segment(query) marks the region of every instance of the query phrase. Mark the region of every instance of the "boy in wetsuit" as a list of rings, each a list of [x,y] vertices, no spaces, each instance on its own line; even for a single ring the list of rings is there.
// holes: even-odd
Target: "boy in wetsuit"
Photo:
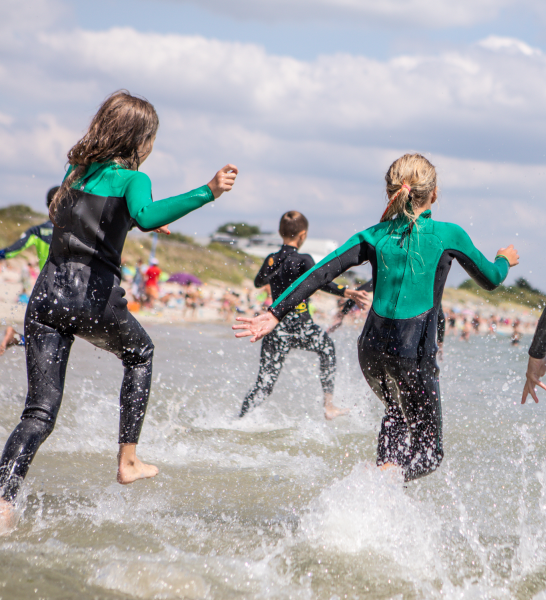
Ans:
[[[38,257],[40,270],[42,269],[48,257],[52,238],[53,226],[51,219],[39,225],[34,226],[25,231],[19,239],[13,244],[3,249],[0,249],[0,260],[12,258],[28,248],[34,245],[36,249]],[[56,193],[59,189],[59,185],[50,189],[47,194],[46,201],[48,210]]]
[[[279,376],[286,357],[293,347],[318,353],[320,362],[320,379],[324,395],[324,408],[326,420],[349,413],[348,409],[339,409],[333,405],[334,382],[336,365],[335,348],[333,341],[324,330],[314,323],[309,312],[308,299],[304,298],[271,333],[263,339],[259,373],[256,383],[244,399],[239,416],[243,417],[248,411],[262,403],[264,399],[270,395]],[[255,287],[260,288],[270,284],[272,296],[274,301],[296,280],[316,264],[310,255],[297,253],[307,237],[308,222],[305,216],[297,211],[289,211],[281,217],[279,232],[283,240],[283,245],[279,251],[267,257],[255,279]],[[319,288],[329,293],[362,302],[364,298],[363,294],[332,283]]]
[[[251,343],[266,335],[305,298],[352,267],[369,261],[372,265],[374,294],[373,303],[358,343],[359,360],[363,376],[385,407],[377,448],[377,466],[382,467],[400,467],[407,481],[427,475],[439,467],[443,457],[442,438],[442,422],[436,342],[438,314],[444,287],[452,262],[455,258],[471,277],[483,288],[491,290],[503,283],[511,266],[518,264],[519,257],[512,245],[499,250],[492,263],[474,246],[467,233],[455,224],[433,221],[430,210],[437,198],[437,179],[435,167],[423,155],[409,154],[400,158],[391,165],[385,177],[389,203],[379,223],[351,237],[346,243],[293,283],[272,305],[269,312],[253,319],[242,317],[236,319],[244,323],[233,327],[243,330],[237,337],[251,336]],[[540,346],[537,359],[546,356],[546,344]],[[544,342],[545,335],[538,337]]]

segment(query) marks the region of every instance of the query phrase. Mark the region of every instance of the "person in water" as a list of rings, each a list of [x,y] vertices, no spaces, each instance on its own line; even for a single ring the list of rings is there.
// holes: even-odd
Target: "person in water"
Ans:
[[[25,231],[15,243],[7,247],[0,250],[0,259],[10,259],[32,246],[36,247],[40,270],[43,268],[48,257],[53,231],[53,225],[50,219],[39,225],[34,226]],[[49,209],[55,195],[59,189],[59,186],[55,186],[48,191],[46,198],[46,204]]]
[[[150,178],[138,170],[152,151],[159,123],[158,117],[152,103],[119,90],[106,99],[92,120],[88,132],[68,153],[69,169],[49,208],[54,227],[49,257],[34,287],[25,317],[28,393],[21,420],[7,441],[0,462],[0,530],[16,520],[16,512],[13,507],[20,486],[39,447],[53,430],[61,402],[69,353],[75,335],[111,353],[123,361],[124,373],[120,396],[120,419],[117,481],[123,484],[154,476],[159,471],[155,466],[143,463],[136,457],[136,447],[144,418],[150,390],[154,347],[148,334],[127,309],[124,290],[120,286],[121,252],[128,232],[135,224],[144,231],[154,230],[170,223],[214,200],[233,186],[238,171],[232,164],[222,168],[209,183],[188,193],[153,202]]]
[[[374,294],[373,302],[358,343],[359,362],[365,378],[386,408],[379,435],[377,465],[383,467],[399,466],[402,470],[406,481],[427,475],[439,467],[443,457],[439,370],[436,360],[437,318],[445,282],[453,260],[457,260],[470,276],[483,288],[492,290],[503,282],[512,266],[518,264],[518,254],[512,245],[499,250],[493,262],[488,261],[474,245],[466,232],[459,225],[434,221],[431,217],[431,208],[438,196],[436,168],[420,154],[407,154],[395,161],[386,174],[386,190],[389,201],[380,223],[353,236],[342,246],[293,283],[273,304],[268,313],[252,319],[240,317],[236,337],[251,336],[251,341],[257,341],[272,331],[283,318],[305,298],[347,270],[366,261],[372,265]]]
[[[320,379],[324,396],[324,409],[326,419],[333,419],[348,412],[348,409],[340,409],[333,405],[334,382],[336,366],[335,346],[329,335],[313,321],[309,311],[308,297],[304,297],[287,315],[285,319],[270,333],[263,339],[261,351],[260,367],[256,383],[244,399],[239,416],[243,417],[248,411],[262,403],[272,392],[288,354],[293,347],[317,353],[320,361]],[[304,215],[297,211],[288,211],[280,219],[279,233],[284,243],[279,251],[267,256],[253,283],[258,289],[270,284],[273,301],[277,299],[287,288],[303,274],[313,268],[315,262],[310,255],[297,252],[307,238],[308,221]],[[329,293],[361,302],[365,297],[363,293],[348,289],[344,286],[329,283],[319,288]]]

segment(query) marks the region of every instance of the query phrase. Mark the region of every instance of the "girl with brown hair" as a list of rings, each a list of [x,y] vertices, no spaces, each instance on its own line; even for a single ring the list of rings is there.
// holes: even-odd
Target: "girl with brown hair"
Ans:
[[[373,303],[358,343],[359,362],[364,376],[372,389],[386,407],[379,436],[377,455],[377,466],[401,468],[407,481],[427,475],[439,467],[443,457],[442,438],[442,424],[436,338],[438,314],[445,282],[453,260],[457,260],[472,278],[483,288],[492,290],[503,282],[511,266],[518,264],[519,257],[513,246],[500,249],[491,263],[474,245],[462,228],[454,224],[433,221],[430,210],[437,198],[437,179],[435,167],[424,157],[418,154],[407,154],[395,161],[385,175],[388,204],[380,223],[353,236],[342,246],[300,277],[275,301],[267,314],[252,319],[238,317],[244,323],[233,328],[245,330],[236,337],[252,336],[251,341],[256,341],[266,335],[305,298],[347,270],[366,261],[371,263],[373,275]]]
[[[211,201],[232,188],[238,169],[230,164],[220,170],[208,184],[187,193],[153,203],[150,178],[137,170],[152,151],[159,123],[155,109],[150,102],[119,90],[106,99],[94,117],[87,133],[68,153],[69,170],[50,207],[50,216],[55,226],[49,257],[35,285],[25,317],[28,393],[21,420],[7,441],[0,462],[0,531],[14,524],[16,515],[13,505],[22,482],[39,447],[52,431],[61,403],[69,353],[75,335],[121,358],[125,370],[120,396],[120,416],[118,470],[118,483],[127,484],[141,478],[154,477],[158,471],[155,466],[142,463],[136,456],[136,447],[144,418],[151,385],[153,343],[137,320],[128,312],[125,292],[120,286],[121,253],[128,231],[135,225],[144,231],[159,230],[169,234],[167,225]]]

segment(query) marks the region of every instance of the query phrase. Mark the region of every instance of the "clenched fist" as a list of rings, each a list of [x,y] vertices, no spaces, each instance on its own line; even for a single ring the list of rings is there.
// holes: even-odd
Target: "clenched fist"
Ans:
[[[221,196],[223,192],[227,192],[231,190],[234,184],[238,171],[237,167],[231,164],[228,164],[219,171],[216,174],[212,180],[208,184],[208,185],[212,192],[215,199]]]

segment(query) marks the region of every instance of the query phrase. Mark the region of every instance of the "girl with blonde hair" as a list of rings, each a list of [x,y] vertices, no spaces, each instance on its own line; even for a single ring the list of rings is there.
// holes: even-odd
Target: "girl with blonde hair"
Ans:
[[[438,191],[436,169],[426,158],[418,154],[407,154],[395,161],[385,175],[388,204],[379,223],[357,234],[294,282],[273,304],[268,313],[252,319],[239,317],[234,329],[242,330],[236,337],[252,336],[251,341],[255,342],[274,329],[277,324],[305,298],[352,267],[370,261],[373,273],[373,304],[358,342],[358,357],[363,374],[372,389],[386,407],[378,440],[377,463],[380,467],[396,466],[402,469],[406,481],[426,475],[438,468],[443,458],[442,425],[436,338],[438,314],[445,282],[453,260],[457,260],[470,276],[483,288],[492,290],[503,282],[512,266],[518,264],[519,257],[512,245],[499,250],[491,263],[473,244],[467,233],[458,225],[436,221],[431,218],[431,207],[436,201]]]

